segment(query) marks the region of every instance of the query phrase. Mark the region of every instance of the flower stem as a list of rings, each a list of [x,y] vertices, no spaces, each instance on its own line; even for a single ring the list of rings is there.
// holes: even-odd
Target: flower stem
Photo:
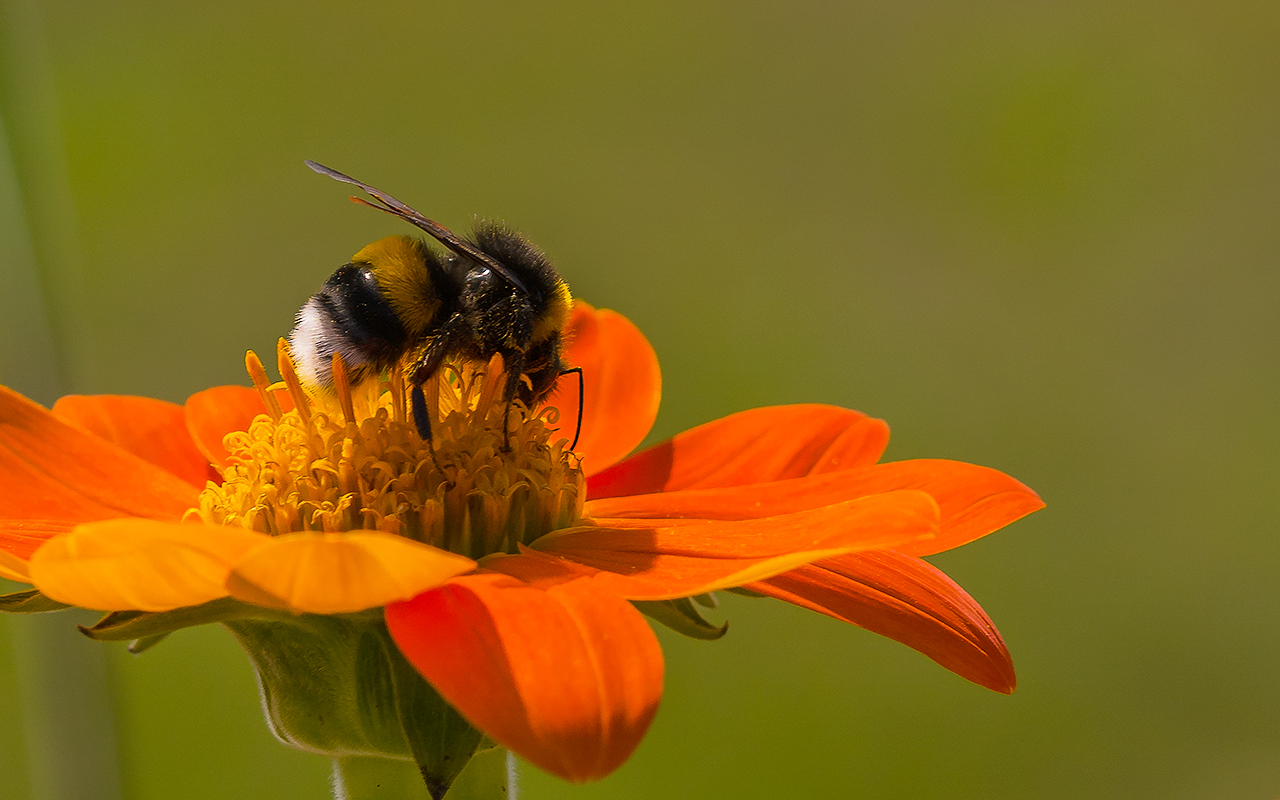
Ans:
[[[440,797],[433,797],[414,762],[370,757],[350,757],[333,760],[334,800],[515,800],[514,759],[504,748],[493,748],[476,753],[446,793]]]

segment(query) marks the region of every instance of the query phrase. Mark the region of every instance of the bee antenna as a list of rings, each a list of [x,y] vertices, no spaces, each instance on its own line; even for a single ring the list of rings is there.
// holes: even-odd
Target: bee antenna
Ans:
[[[310,160],[305,160],[306,165],[317,173],[338,181],[358,187],[379,202],[372,202],[352,196],[353,201],[394,215],[425,231],[455,253],[475,261],[498,273],[525,295],[530,292],[522,281],[507,268],[491,256],[459,237],[447,228],[428,218],[390,195],[338,171]]]

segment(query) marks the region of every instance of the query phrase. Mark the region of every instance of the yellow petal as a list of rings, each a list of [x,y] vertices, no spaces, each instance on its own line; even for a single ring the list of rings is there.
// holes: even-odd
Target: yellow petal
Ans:
[[[226,586],[232,596],[258,605],[319,614],[351,613],[411,598],[475,568],[475,561],[405,538],[381,532],[363,531],[344,533],[292,533],[273,538],[235,565]]]
[[[161,611],[199,604],[227,595],[225,584],[230,568],[254,547],[270,539],[266,535],[239,528],[162,522],[131,518],[84,524],[47,542],[31,557],[29,568],[31,582],[47,596],[61,602],[90,609]]]

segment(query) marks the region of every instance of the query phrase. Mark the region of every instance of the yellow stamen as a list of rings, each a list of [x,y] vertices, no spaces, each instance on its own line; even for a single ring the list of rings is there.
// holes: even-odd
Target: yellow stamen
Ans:
[[[489,376],[493,376],[493,380],[484,380],[481,393],[475,409],[476,413],[482,417],[487,416],[499,388],[505,383],[504,366],[504,359],[501,353],[494,353],[488,364],[485,374]]]
[[[486,365],[450,364],[424,385],[432,414],[433,442],[424,443],[406,409],[404,369],[391,369],[388,381],[351,386],[345,365],[334,358],[334,390],[306,390],[298,379],[287,346],[277,352],[283,385],[294,399],[296,410],[260,415],[245,432],[228,435],[225,444],[232,455],[222,485],[205,489],[195,513],[206,522],[246,527],[263,532],[379,530],[412,538],[477,559],[495,552],[518,552],[518,546],[581,519],[585,483],[577,460],[543,420],[517,403],[510,413],[511,433],[501,431],[506,406],[500,399],[504,382],[500,357]],[[257,358],[251,354],[249,369],[260,392],[269,397],[273,391]],[[351,400],[354,388],[368,389],[369,402]]]
[[[278,369],[290,395],[294,402],[295,407],[303,422],[310,424],[310,406],[297,374],[287,340],[281,337],[277,342],[277,363]]]
[[[340,354],[335,352],[332,357],[332,368],[333,386],[345,419],[348,424],[353,424],[357,420],[353,405],[351,387],[343,359]]]
[[[281,409],[278,402],[271,392],[270,382],[263,364],[254,351],[247,351],[246,356],[246,369],[268,412],[274,420],[279,421],[282,415]]]
[[[397,362],[391,373],[389,387],[392,404],[392,418],[400,423],[407,420],[406,411],[404,378],[402,365]]]

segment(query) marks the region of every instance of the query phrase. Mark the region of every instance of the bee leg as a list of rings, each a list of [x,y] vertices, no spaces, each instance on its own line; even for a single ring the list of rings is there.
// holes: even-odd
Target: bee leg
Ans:
[[[509,437],[509,418],[514,399],[524,373],[526,354],[517,350],[508,355],[504,353],[504,365],[506,372],[503,393],[505,404],[503,419],[503,452],[511,452],[511,447]]]
[[[455,314],[439,327],[439,331],[431,340],[416,363],[412,365],[410,381],[411,388],[410,397],[414,422],[420,437],[428,444],[434,461],[434,448],[430,421],[423,386],[439,369],[447,355],[454,350],[458,340],[465,332],[465,320],[461,314]]]
[[[410,397],[414,421],[420,437],[427,446],[431,459],[437,471],[443,473],[443,470],[437,458],[431,431],[431,426],[424,392],[421,383],[412,383]]]
[[[583,371],[581,367],[574,367],[565,369],[559,373],[557,377],[561,377],[568,374],[573,373],[577,373],[579,388],[578,395],[578,413],[574,437],[571,445],[569,449],[574,450],[579,440],[581,433],[585,398],[585,392]]]

